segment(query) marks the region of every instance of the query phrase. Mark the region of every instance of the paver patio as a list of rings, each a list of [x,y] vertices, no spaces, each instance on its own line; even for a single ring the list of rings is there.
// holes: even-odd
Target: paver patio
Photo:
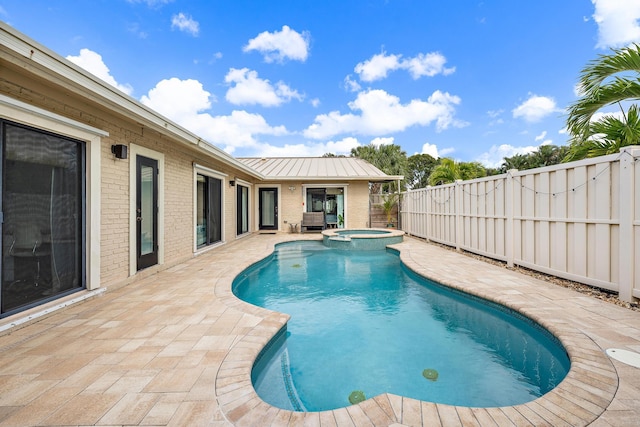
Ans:
[[[0,338],[0,426],[49,425],[162,425],[178,426],[347,425],[456,425],[473,426],[548,425],[636,426],[640,424],[640,369],[609,359],[603,350],[614,347],[640,352],[640,313],[639,313],[411,238],[396,246],[404,263],[416,271],[438,281],[505,304],[519,310],[543,324],[561,339],[573,361],[570,373],[557,389],[528,404],[503,408],[462,408],[430,403],[385,394],[348,408],[318,413],[295,413],[274,408],[261,401],[251,387],[250,370],[256,355],[289,317],[249,305],[234,298],[230,289],[233,278],[247,266],[269,255],[276,243],[293,239],[318,239],[319,235],[255,234],[210,251],[164,271],[97,295],[8,330]],[[17,320],[13,318],[0,321],[0,327]],[[35,316],[37,310],[21,316]]]

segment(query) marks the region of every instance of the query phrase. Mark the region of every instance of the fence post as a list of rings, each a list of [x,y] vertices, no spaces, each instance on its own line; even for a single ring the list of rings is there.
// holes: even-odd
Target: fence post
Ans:
[[[619,200],[620,206],[619,243],[619,279],[618,298],[623,301],[629,302],[633,301],[635,255],[634,250],[635,244],[634,240],[635,188],[635,157],[640,155],[640,146],[628,146],[620,149],[620,160],[619,187],[620,191]]]
[[[518,169],[512,169],[507,171],[506,175],[505,194],[505,215],[506,219],[505,228],[505,255],[507,259],[507,267],[514,267],[514,214],[513,209],[514,199],[513,182],[514,180],[513,175]]]
[[[463,240],[463,228],[461,211],[462,207],[462,180],[456,180],[454,188],[454,197],[455,203],[454,207],[455,211],[455,232],[456,250],[461,251],[462,244]]]
[[[420,198],[424,197],[424,201],[420,204],[425,208],[425,236],[427,242],[431,241],[430,240],[430,202],[429,204],[430,196],[430,192],[431,186],[427,186],[425,190],[423,190],[423,196]]]

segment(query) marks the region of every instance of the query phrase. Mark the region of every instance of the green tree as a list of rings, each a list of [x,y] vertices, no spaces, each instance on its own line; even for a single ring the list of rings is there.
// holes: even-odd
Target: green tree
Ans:
[[[640,100],[640,43],[625,48],[615,49],[608,55],[602,55],[587,64],[580,74],[579,89],[582,94],[581,98],[572,104],[568,110],[567,127],[571,136],[570,151],[564,160],[576,160],[585,156],[593,156],[614,151],[618,147],[639,143],[640,124],[637,108],[633,103],[626,112],[622,102]],[[615,104],[619,105],[622,119],[608,115],[596,122],[592,122],[593,115],[603,108]]]
[[[377,146],[370,144],[369,145],[356,147],[351,150],[351,156],[360,158],[369,162],[388,175],[406,175],[408,162],[406,154],[399,145],[389,144]],[[393,183],[385,184],[383,188],[390,192],[397,191],[397,183]]]
[[[426,187],[429,183],[428,178],[432,171],[438,163],[438,162],[435,158],[428,154],[417,154],[409,157],[408,160],[407,173],[405,178],[408,186],[413,189],[422,188]]]
[[[505,157],[500,169],[503,174],[508,170],[513,169],[523,170],[553,165],[561,163],[567,154],[569,149],[567,146],[541,145],[536,151],[525,154],[517,154],[511,157]]]
[[[459,166],[460,170],[460,179],[464,180],[468,180],[483,177],[485,177],[487,174],[486,168],[479,162],[460,162]]]
[[[478,162],[456,162],[455,160],[448,158],[442,158],[429,177],[429,181],[430,185],[437,185],[455,182],[457,180],[467,180],[486,176],[486,170],[482,164]]]

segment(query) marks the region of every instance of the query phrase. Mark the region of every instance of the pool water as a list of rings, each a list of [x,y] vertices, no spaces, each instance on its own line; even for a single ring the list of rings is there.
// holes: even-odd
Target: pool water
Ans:
[[[233,289],[236,296],[249,303],[292,315],[287,326],[260,355],[253,369],[252,379],[258,395],[266,402],[285,409],[304,411],[330,410],[351,405],[349,397],[361,391],[367,399],[386,392],[426,401],[462,406],[479,407],[509,406],[531,401],[551,390],[565,377],[570,365],[566,351],[551,334],[534,322],[506,308],[426,280],[403,267],[397,254],[392,251],[336,251],[316,242],[293,242],[278,246],[272,256],[248,269],[235,279]]]

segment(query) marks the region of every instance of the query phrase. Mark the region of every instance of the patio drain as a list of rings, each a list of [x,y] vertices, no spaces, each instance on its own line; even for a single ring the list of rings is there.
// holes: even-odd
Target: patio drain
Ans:
[[[640,354],[632,351],[621,349],[610,348],[606,350],[606,354],[610,357],[624,363],[637,368],[640,368]]]

